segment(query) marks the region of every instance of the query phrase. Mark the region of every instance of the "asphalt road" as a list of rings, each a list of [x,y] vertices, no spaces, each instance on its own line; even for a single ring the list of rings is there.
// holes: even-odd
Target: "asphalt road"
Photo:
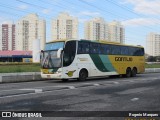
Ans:
[[[59,80],[52,80],[31,82],[13,83],[0,84],[0,111],[21,111],[19,112],[28,111],[58,111],[60,112],[55,114],[50,112],[50,116],[58,115],[53,119],[71,119],[75,120],[75,117],[66,117],[66,115],[72,116],[72,114],[78,114],[78,116],[84,116],[85,113],[89,118],[86,119],[97,119],[95,116],[102,116],[108,113],[104,111],[160,111],[160,73],[152,73],[146,74],[137,75],[137,77],[125,78],[101,78],[91,79],[81,82],[75,80],[71,80],[68,82],[63,82]],[[120,118],[116,117],[106,118],[100,117],[99,119],[104,119],[113,120],[111,119],[120,120],[129,120],[129,118]],[[79,111],[77,112],[69,112],[63,115],[64,111]],[[76,117],[76,119],[83,119],[80,117]],[[119,114],[113,112],[112,115]],[[54,118],[48,117],[47,119],[52,119]],[[15,118],[18,119],[26,119],[24,118]],[[85,111],[93,111],[87,113]],[[104,112],[98,112],[102,110]],[[61,114],[63,118],[60,118]]]

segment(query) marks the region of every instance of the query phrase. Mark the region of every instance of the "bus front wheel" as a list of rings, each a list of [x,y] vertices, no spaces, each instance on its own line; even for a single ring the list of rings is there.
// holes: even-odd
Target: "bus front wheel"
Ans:
[[[126,71],[126,75],[124,76],[128,77],[132,77],[131,76],[132,73],[130,68],[127,68]]]
[[[81,81],[87,80],[85,79],[88,77],[88,73],[87,70],[83,69],[79,72],[79,76],[78,80]]]

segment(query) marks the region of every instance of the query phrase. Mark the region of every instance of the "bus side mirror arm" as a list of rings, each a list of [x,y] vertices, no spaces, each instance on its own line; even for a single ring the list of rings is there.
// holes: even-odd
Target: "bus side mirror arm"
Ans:
[[[63,50],[61,47],[59,50],[58,48],[57,54],[57,58],[60,58],[61,56],[61,54]]]

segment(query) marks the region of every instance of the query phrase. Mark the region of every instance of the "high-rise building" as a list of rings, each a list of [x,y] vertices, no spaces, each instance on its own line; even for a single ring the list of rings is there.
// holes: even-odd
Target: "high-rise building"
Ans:
[[[112,21],[114,22],[111,22],[107,25],[109,25],[109,40],[114,42],[125,43],[125,30],[123,26],[120,22],[116,21]]]
[[[4,51],[11,50],[15,50],[15,24],[9,24],[11,23],[7,24],[4,24],[0,25],[0,50]]]
[[[58,17],[52,20],[51,31],[51,36],[52,40],[70,39],[78,39],[78,19],[75,17],[70,16],[68,13],[60,13]]]
[[[17,22],[16,27],[16,50],[28,50],[32,51],[34,46],[32,46],[33,42],[33,40],[40,39],[40,49],[44,49],[44,47],[46,40],[46,24],[45,20],[39,18],[37,14],[30,14],[22,18]]]
[[[108,40],[108,25],[103,18],[95,18],[89,21],[85,22],[85,28],[84,33],[85,31],[84,36],[85,34],[85,39],[90,40]]]
[[[150,33],[147,35],[146,46],[146,53],[150,56],[160,56],[160,34],[156,33]]]

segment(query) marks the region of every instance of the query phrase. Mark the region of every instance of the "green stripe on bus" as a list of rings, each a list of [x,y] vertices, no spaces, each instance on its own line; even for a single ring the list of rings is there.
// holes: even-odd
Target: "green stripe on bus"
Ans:
[[[113,67],[111,62],[110,61],[108,57],[108,55],[99,55],[100,58],[106,69],[111,72],[111,71],[115,71],[114,67]]]
[[[99,55],[97,54],[89,54],[93,62],[99,71],[100,70],[102,72],[109,72],[104,65]]]

